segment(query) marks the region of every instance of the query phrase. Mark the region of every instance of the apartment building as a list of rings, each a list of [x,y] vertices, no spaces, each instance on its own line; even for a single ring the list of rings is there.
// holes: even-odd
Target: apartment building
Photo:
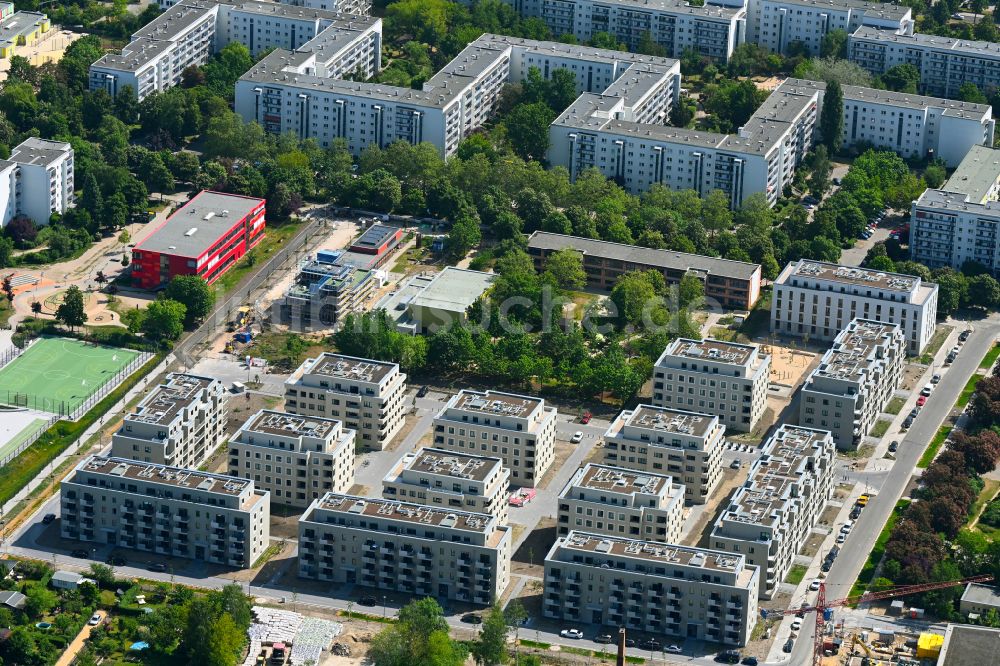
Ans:
[[[273,503],[303,508],[328,492],[347,493],[354,484],[355,460],[355,431],[344,428],[340,421],[314,416],[304,417],[273,410],[262,409],[248,419],[228,444],[229,457],[228,472],[231,476],[253,480],[256,487],[270,492]]]
[[[636,51],[644,39],[649,39],[663,48],[669,57],[679,58],[688,50],[726,62],[735,48],[744,41],[746,11],[743,6],[719,6],[723,3],[695,7],[681,0],[564,0],[553,2],[542,0],[506,0],[522,18],[540,18],[556,36],[573,35],[579,42],[588,42],[599,32],[610,34],[616,40],[626,44],[629,51]]]
[[[313,9],[326,10],[346,14],[351,14],[361,16],[366,16],[370,14],[371,0],[281,0],[282,4]],[[159,7],[164,11],[177,4],[177,0],[158,0]]]
[[[680,541],[684,515],[684,486],[675,483],[671,476],[588,463],[575,472],[558,496],[557,535],[564,536],[573,530],[642,540],[675,543]]]
[[[774,335],[832,341],[855,318],[898,324],[907,342],[906,352],[912,356],[921,353],[934,334],[937,310],[938,288],[936,284],[923,282],[920,277],[833,264],[805,259],[787,265],[774,282],[771,310],[771,330]]]
[[[679,338],[669,344],[654,366],[652,401],[654,405],[677,409],[684,409],[715,414],[728,431],[751,432],[765,410],[771,363],[770,355],[760,354],[758,345],[733,343],[709,338],[697,340]]]
[[[64,538],[241,568],[250,568],[269,546],[270,494],[254,487],[253,481],[186,468],[144,463],[116,457],[87,456],[60,485],[61,518],[60,531]]]
[[[9,59],[18,54],[18,47],[34,46],[44,39],[44,35],[51,29],[51,22],[45,13],[30,11],[15,11],[14,3],[8,2],[0,2],[0,59]]]
[[[958,99],[961,85],[967,82],[975,84],[982,92],[1000,87],[1000,44],[990,42],[944,37],[922,33],[898,34],[892,31],[862,26],[850,35],[848,41],[848,59],[876,75],[880,75],[896,65],[911,64],[920,72],[918,88],[922,94]]]
[[[612,423],[604,435],[603,464],[610,466],[660,474],[668,474],[685,488],[685,502],[693,504],[704,504],[720,482],[722,474],[721,457],[725,426],[721,424],[717,416],[689,411],[641,404],[632,410],[624,410]]]
[[[783,424],[763,445],[760,457],[752,464],[747,480],[733,495],[726,508],[716,521],[709,536],[708,545],[714,549],[744,556],[748,564],[759,568],[759,598],[772,599],[788,573],[800,548],[804,545],[812,529],[818,522],[826,502],[832,495],[836,450],[831,434],[827,431]]]
[[[153,92],[162,92],[180,83],[183,70],[190,65],[201,65],[230,42],[238,42],[246,45],[254,56],[272,48],[285,49],[295,53],[310,43],[310,49],[322,50],[327,57],[320,66],[340,72],[372,76],[379,68],[381,42],[381,19],[341,14],[337,11],[269,2],[214,0],[183,0],[170,6],[165,12],[134,34],[119,54],[106,54],[90,66],[90,90],[104,88],[113,96],[128,86],[140,101]],[[360,6],[367,1],[347,3]]]
[[[453,154],[461,140],[483,125],[491,117],[505,83],[525,80],[531,67],[537,67],[546,80],[556,68],[567,70],[576,75],[578,91],[603,91],[627,77],[651,76],[664,83],[649,91],[644,107],[649,115],[664,120],[679,92],[679,62],[668,59],[614,51],[486,34],[470,44],[418,90],[361,81],[368,76],[344,77],[354,69],[324,67],[327,42],[318,39],[294,52],[278,50],[261,60],[236,83],[235,109],[246,121],[258,121],[271,133],[292,132],[302,138],[313,138],[324,148],[336,139],[345,139],[352,153],[358,156],[369,143],[384,147],[398,139],[415,144],[426,141],[434,144],[445,158]]]
[[[516,487],[536,487],[553,462],[556,425],[556,408],[547,405],[543,399],[534,397],[488,390],[483,392],[464,389],[449,400],[433,420],[434,447],[454,452],[499,457],[510,471],[510,483]]]
[[[545,617],[571,622],[624,627],[629,630],[646,632],[661,636],[687,638],[740,646],[747,644],[758,617],[757,596],[759,569],[748,563],[745,556],[712,550],[588,533],[583,531],[571,531],[568,535],[558,538],[545,558],[543,613]]]
[[[927,189],[911,207],[910,253],[912,259],[931,267],[950,266],[959,270],[968,260],[984,265],[994,276],[1000,272],[1000,247],[997,242],[1000,214],[1000,151],[982,146],[973,148],[941,189]]]
[[[830,31],[840,30],[850,34],[862,26],[903,34],[912,34],[914,23],[911,8],[889,3],[868,2],[864,0],[838,0],[834,2],[819,0],[751,0],[747,5],[747,29],[748,41],[758,44],[775,53],[787,53],[792,46],[803,49],[811,56],[819,56],[823,39]]]
[[[819,365],[807,378],[800,392],[800,423],[804,426],[829,430],[838,448],[844,450],[856,450],[874,424],[901,381],[906,350],[906,341],[898,325],[855,318],[835,339],[831,349],[824,354]]]
[[[445,509],[454,509],[491,515],[496,518],[500,526],[508,523],[508,509],[510,470],[504,467],[500,458],[465,454],[427,447],[405,455],[384,478],[382,484],[382,494],[385,499],[403,501]]]
[[[324,582],[344,583],[446,600],[488,605],[501,597],[509,582],[512,540],[510,527],[499,524],[496,517],[486,514],[424,506],[419,504],[330,493],[313,502],[299,520],[298,576]]]
[[[548,256],[567,247],[579,251],[583,256],[583,267],[590,287],[611,290],[621,276],[633,271],[654,270],[662,274],[668,285],[678,284],[686,275],[694,275],[703,281],[706,299],[716,300],[723,307],[744,310],[750,309],[760,296],[761,266],[757,264],[637,246],[540,231],[535,231],[529,236],[527,251],[532,258],[537,271],[543,272]]]
[[[292,414],[327,417],[341,421],[345,427],[355,431],[358,451],[383,450],[404,425],[405,409],[406,374],[400,371],[398,364],[328,353],[323,353],[315,358],[306,360],[285,382],[285,410]]]
[[[0,227],[5,227],[15,216],[22,215],[41,225],[48,224],[53,214],[63,214],[74,203],[74,151],[69,143],[30,137],[12,149],[9,159],[0,161]]]
[[[170,373],[163,384],[156,387],[145,396],[132,413],[126,416],[117,432],[112,437],[112,453],[114,457],[173,467],[198,468],[224,439],[227,416],[225,388],[220,380],[191,374]]]

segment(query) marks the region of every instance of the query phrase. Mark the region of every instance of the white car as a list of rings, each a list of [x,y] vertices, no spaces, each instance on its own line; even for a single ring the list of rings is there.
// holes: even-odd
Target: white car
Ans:
[[[582,441],[583,435],[582,431],[576,431],[572,436],[570,441],[573,443],[578,443]]]
[[[841,533],[846,534],[850,532],[853,526],[853,521],[849,521],[844,522],[846,523],[842,526],[840,530]]]
[[[792,622],[791,626],[791,630],[797,632],[801,629],[802,625],[802,620],[800,619],[796,619]]]
[[[89,625],[94,626],[98,625],[102,620],[102,616],[100,612],[95,612],[91,617],[88,622]]]
[[[928,397],[931,395],[934,389],[934,383],[927,383],[923,388],[920,393],[921,396]]]
[[[560,636],[565,638],[578,639],[583,639],[583,632],[578,629],[565,629],[560,632]]]
[[[837,544],[841,544],[845,543],[847,535],[846,533],[842,533],[837,535],[836,542]]]
[[[822,581],[818,579],[816,579],[810,584],[809,588],[811,591],[815,591],[819,590]]]
[[[676,654],[680,654],[683,652],[682,648],[676,645],[672,644],[665,648],[665,652]]]

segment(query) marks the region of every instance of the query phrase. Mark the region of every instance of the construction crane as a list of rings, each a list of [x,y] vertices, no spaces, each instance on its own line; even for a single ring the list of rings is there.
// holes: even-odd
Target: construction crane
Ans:
[[[993,581],[993,575],[981,575],[954,581],[949,581],[897,587],[889,590],[862,594],[857,596],[838,599],[826,602],[825,583],[821,582],[815,604],[811,606],[807,605],[797,609],[790,609],[783,611],[766,611],[766,619],[791,615],[803,615],[810,612],[816,613],[813,654],[813,666],[821,666],[823,653],[823,637],[824,617],[826,609],[865,603],[902,596],[972,583],[979,583]]]

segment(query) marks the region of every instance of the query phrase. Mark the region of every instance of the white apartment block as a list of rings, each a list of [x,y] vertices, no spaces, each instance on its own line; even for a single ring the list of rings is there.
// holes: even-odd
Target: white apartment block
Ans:
[[[567,536],[558,538],[545,558],[543,616],[571,623],[618,626],[672,638],[688,638],[738,646],[746,645],[758,618],[758,588],[759,570],[742,555],[656,542],[571,531]]]
[[[715,414],[728,431],[751,432],[765,410],[771,363],[771,356],[760,353],[758,345],[733,343],[709,338],[697,340],[679,338],[669,344],[656,363],[654,369],[652,403],[657,406]]]
[[[345,493],[353,487],[355,467],[355,431],[344,428],[340,421],[314,416],[300,416],[272,410],[260,410],[246,421],[238,432],[228,443],[229,456],[228,473],[232,476],[253,480],[256,486],[271,493],[273,503],[303,508],[328,492]]]
[[[269,546],[270,496],[248,480],[184,468],[144,463],[113,457],[87,456],[61,484],[61,537],[70,539],[241,568],[250,568]]]
[[[406,410],[406,374],[400,371],[398,364],[358,358],[332,353],[323,353],[315,358],[306,360],[285,382],[285,411],[293,414],[331,418],[342,422],[345,427],[356,431],[356,443],[359,451],[383,450],[403,426]]]
[[[771,312],[771,331],[774,335],[822,340],[832,340],[856,318],[898,324],[907,342],[906,352],[912,355],[920,354],[934,334],[937,310],[938,284],[923,282],[920,277],[833,264],[805,259],[787,265],[773,284]]]
[[[944,186],[937,190],[928,189],[912,204],[911,215],[910,248],[912,259],[931,267],[950,266],[959,270],[967,261],[979,262],[995,275],[1000,271],[1000,246],[997,239],[1000,222],[1000,151],[985,147],[975,147],[968,154]]]
[[[855,0],[749,0],[747,7],[747,31],[748,41],[756,43],[773,52],[787,53],[790,47],[797,44],[812,56],[819,56],[823,39],[830,31],[841,30],[849,35],[862,26],[903,34],[912,34],[914,25],[911,9],[907,6]]]
[[[856,450],[874,425],[879,415],[893,395],[901,380],[906,349],[906,342],[897,324],[855,319],[835,338],[832,348],[823,355],[818,367],[807,378],[800,392],[800,425],[829,430],[837,447],[843,450]]]
[[[464,454],[433,448],[422,448],[414,452],[406,454],[384,478],[382,483],[384,499],[405,501],[440,508],[461,510],[492,515],[504,526],[508,521],[508,508],[510,471],[503,466],[500,458]]]
[[[491,117],[505,83],[524,80],[531,67],[537,67],[547,80],[556,68],[574,72],[579,92],[600,92],[640,72],[652,72],[666,83],[651,93],[646,106],[654,121],[662,123],[679,91],[679,64],[672,60],[629,53],[486,34],[473,42],[418,90],[343,79],[355,69],[327,66],[328,54],[324,35],[295,52],[277,50],[260,61],[236,83],[235,110],[247,121],[259,121],[269,133],[292,132],[303,138],[314,138],[322,148],[337,139],[345,139],[352,153],[357,155],[372,143],[384,148],[397,139],[411,143],[432,142],[446,158],[454,153],[460,141],[482,126]]]
[[[298,7],[331,11],[362,16],[370,15],[371,0],[280,0],[282,4]],[[177,0],[158,0],[159,8],[165,10],[178,4]]]
[[[181,373],[170,373],[163,384],[156,387],[144,397],[132,413],[126,416],[117,432],[112,437],[112,452],[113,457],[175,467],[198,468],[225,438],[226,412],[226,391],[221,381],[213,378]]]
[[[140,100],[154,92],[162,92],[180,83],[184,69],[192,65],[202,65],[215,53],[233,41],[245,44],[254,56],[271,48],[286,49],[294,54],[305,48],[323,50],[328,59],[322,65],[339,72],[372,76],[379,69],[381,40],[381,19],[341,14],[336,11],[268,2],[213,0],[181,0],[134,34],[120,54],[107,54],[90,66],[90,86],[92,90],[104,88],[113,96],[129,85]]]
[[[660,474],[668,474],[684,487],[686,503],[704,504],[720,482],[722,474],[721,457],[725,426],[721,424],[717,416],[690,411],[640,404],[635,409],[623,411],[612,423],[604,435],[604,465]]]
[[[830,432],[783,424],[763,445],[760,457],[754,462],[744,485],[737,489],[723,512],[716,521],[709,537],[709,546],[714,549],[744,556],[749,564],[756,566],[760,571],[759,598],[772,599],[789,571],[799,550],[805,543],[811,530],[818,522],[826,502],[832,495],[833,468],[836,461],[836,449]]]
[[[497,456],[511,472],[510,484],[521,487],[536,487],[554,460],[554,445],[556,430],[556,408],[547,405],[543,399],[529,396],[493,391],[482,392],[464,389],[450,399],[433,420],[434,447],[458,453]]]
[[[0,161],[0,227],[4,227],[18,214],[32,219],[36,224],[47,224],[53,214],[64,214],[74,201],[74,151],[69,143],[30,137],[12,149],[9,159]]]
[[[746,11],[743,6],[719,6],[723,3],[701,6],[693,6],[681,0],[506,0],[523,18],[540,18],[557,37],[572,35],[581,42],[588,42],[599,32],[607,33],[626,45],[630,51],[635,51],[647,33],[653,42],[663,47],[669,57],[679,58],[688,50],[726,62],[737,46],[744,41]]]
[[[671,476],[589,463],[577,470],[561,491],[558,500],[557,534],[564,537],[571,531],[577,531],[650,541],[679,543],[684,517],[684,486],[674,483]]]
[[[330,493],[314,501],[299,520],[298,576],[324,582],[344,583],[446,600],[489,605],[501,597],[509,582],[512,547],[511,529],[491,515],[432,507],[411,503]]]
[[[913,64],[920,73],[919,90],[924,94],[956,99],[961,85],[966,82],[974,83],[982,92],[1000,87],[1000,44],[989,42],[952,38],[920,33],[902,34],[870,27],[861,27],[848,37],[848,59],[876,75],[880,75],[898,64]]]

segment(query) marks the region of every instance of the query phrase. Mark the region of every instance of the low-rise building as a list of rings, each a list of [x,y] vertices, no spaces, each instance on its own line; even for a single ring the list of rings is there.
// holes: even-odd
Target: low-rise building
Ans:
[[[434,447],[460,453],[497,456],[511,472],[510,482],[515,486],[536,487],[554,460],[554,446],[556,430],[556,408],[547,405],[543,399],[534,397],[488,390],[484,392],[464,389],[450,399],[433,420]]]
[[[442,271],[429,275],[415,275],[400,288],[382,298],[376,305],[376,309],[384,309],[395,322],[397,330],[414,335],[418,333],[428,334],[447,329],[454,323],[467,323],[467,311],[492,285],[496,278],[495,274],[447,266]]]
[[[535,231],[529,237],[527,250],[539,272],[543,272],[548,257],[555,252],[569,248],[583,254],[583,267],[587,276],[588,286],[606,290],[611,290],[622,275],[639,270],[655,270],[663,275],[668,285],[678,284],[683,277],[693,274],[703,281],[706,298],[716,300],[722,307],[746,310],[751,308],[760,295],[761,267],[756,264],[665,250],[652,249],[638,246],[540,231]]]
[[[224,439],[227,416],[226,407],[226,392],[222,382],[214,378],[182,373],[170,373],[163,384],[156,387],[145,396],[132,413],[126,416],[118,430],[112,437],[112,453],[114,457],[168,466],[198,468]]]
[[[857,449],[893,395],[902,377],[905,354],[905,341],[898,325],[855,318],[841,333],[806,380],[800,392],[800,410],[799,421],[801,425],[830,431],[838,448],[845,450]]]
[[[50,580],[50,585],[55,589],[74,590],[78,589],[81,584],[86,583],[96,584],[93,580],[87,578],[78,572],[61,570],[54,573]]]
[[[270,494],[255,488],[252,481],[225,475],[111,457],[87,456],[61,484],[61,536],[65,538],[236,567],[249,569],[269,545]]]
[[[33,46],[45,39],[44,35],[51,29],[51,23],[46,14],[32,11],[14,11],[14,3],[4,2],[0,4],[0,59],[9,59],[18,54],[18,47]]]
[[[746,481],[736,492],[713,526],[707,543],[714,549],[744,555],[749,563],[760,569],[759,596],[763,599],[773,598],[822,513],[826,502],[832,495],[833,469],[836,459],[836,450],[831,434],[825,431],[783,424],[763,445],[760,457],[753,463]]]
[[[655,364],[652,403],[658,406],[716,414],[728,431],[749,432],[755,428],[766,407],[771,361],[770,355],[760,354],[758,345],[733,343],[709,338],[698,340],[679,338],[670,343]]]
[[[721,456],[725,428],[715,415],[640,404],[634,410],[624,410],[612,423],[604,435],[603,463],[609,466],[669,475],[684,487],[686,503],[703,504],[717,487],[722,477]]]
[[[454,509],[491,515],[497,518],[499,524],[507,525],[510,471],[503,466],[500,458],[465,454],[434,448],[421,448],[415,452],[406,454],[384,478],[382,484],[382,494],[385,499],[405,501],[449,510]]]
[[[340,421],[314,416],[301,416],[270,410],[262,409],[248,419],[228,444],[229,456],[228,471],[230,475],[253,480],[256,486],[270,492],[273,503],[305,508],[314,500],[329,492],[347,493],[354,484],[355,460],[355,431],[344,428]]]
[[[960,613],[969,620],[973,620],[981,618],[989,612],[994,611],[1000,614],[1000,591],[995,586],[976,583],[968,583],[960,600],[959,607]]]
[[[758,617],[757,598],[759,570],[742,555],[656,542],[571,531],[568,535],[558,538],[546,557],[542,612],[545,617],[576,623],[617,626],[662,636],[688,638],[738,646],[747,644]]]
[[[383,450],[404,425],[405,407],[406,374],[401,372],[397,364],[324,352],[315,358],[307,359],[285,382],[285,410],[292,414],[325,417],[341,421],[345,427],[355,431],[359,451]]]
[[[774,282],[771,309],[771,331],[774,335],[808,339],[813,341],[832,340],[855,318],[898,324],[907,341],[906,352],[912,355],[920,354],[935,332],[938,297],[938,284],[923,282],[920,277],[805,259],[787,265]]]
[[[572,530],[659,542],[679,543],[683,521],[684,487],[675,483],[671,476],[588,463],[583,468],[578,469],[564,487],[558,498],[557,533],[563,537]]]
[[[509,582],[512,543],[511,530],[492,515],[425,506],[419,504],[330,493],[314,501],[299,520],[298,576],[323,582],[346,583],[385,591],[392,590],[416,596],[488,605],[501,597]]]

